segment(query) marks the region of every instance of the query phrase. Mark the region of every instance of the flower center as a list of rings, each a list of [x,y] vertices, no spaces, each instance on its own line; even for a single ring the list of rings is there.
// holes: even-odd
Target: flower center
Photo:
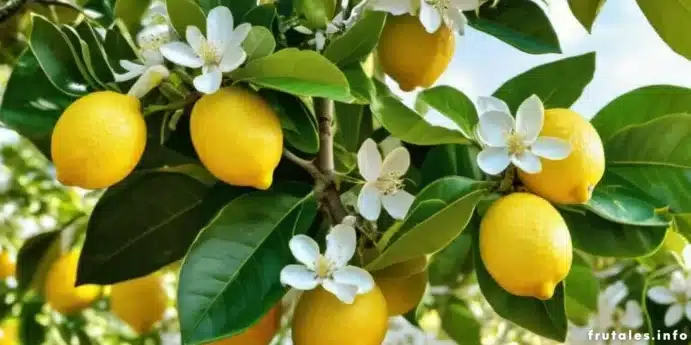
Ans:
[[[210,42],[203,38],[201,45],[199,53],[200,56],[206,65],[216,65],[220,63],[221,59],[221,53],[214,44]]]
[[[451,4],[450,0],[426,0],[427,4],[428,4],[434,7],[440,14],[444,15],[451,6]]]
[[[155,25],[147,28],[141,31],[137,38],[137,42],[142,50],[157,50],[163,45],[171,41],[171,37],[169,29],[167,25]]]
[[[333,265],[331,261],[324,256],[320,255],[315,264],[315,272],[319,278],[326,278],[330,276],[332,272]]]
[[[375,185],[377,189],[381,191],[385,195],[392,195],[396,193],[404,187],[405,185],[401,174],[397,172],[391,172],[381,176],[376,180]]]
[[[524,140],[521,135],[515,133],[511,133],[507,140],[507,147],[510,153],[515,154],[520,154],[524,153],[528,149],[528,145],[526,145]]]

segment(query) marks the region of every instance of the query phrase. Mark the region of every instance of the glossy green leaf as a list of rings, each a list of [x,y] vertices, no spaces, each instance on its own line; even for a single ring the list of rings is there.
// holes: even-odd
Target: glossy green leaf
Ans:
[[[470,140],[475,139],[474,128],[478,121],[478,115],[475,107],[472,101],[464,94],[460,91],[450,86],[437,86],[423,91],[418,94],[417,102],[437,111],[457,124],[465,137]]]
[[[588,54],[567,58],[533,68],[517,76],[503,84],[493,95],[505,101],[514,113],[518,107],[525,99],[534,94],[540,97],[546,108],[569,108],[581,95],[584,89],[593,79],[595,68],[595,53]]]
[[[373,129],[373,120],[371,112],[369,108],[361,105],[354,104],[336,103],[335,107],[336,119],[335,118],[336,126],[335,141],[341,144],[344,149],[350,152],[357,152],[364,141],[371,136]]]
[[[675,212],[691,212],[691,194],[687,192],[691,189],[691,170],[665,166],[654,166],[633,165],[629,166],[616,166],[608,167],[608,172],[621,178],[642,190],[651,197],[650,202],[657,202],[670,207]]]
[[[87,62],[85,56],[90,59],[90,54],[88,45],[80,36],[74,27],[70,25],[61,25],[60,29],[70,43],[69,46],[73,54],[78,69],[89,86],[96,90],[104,88],[105,86],[94,78],[93,74],[87,66]]]
[[[489,2],[480,8],[479,13],[471,11],[466,12],[470,26],[491,35],[524,52],[533,54],[562,53],[558,38],[545,12],[535,3],[529,0],[512,0],[510,1],[502,1],[496,4]]]
[[[204,34],[206,31],[206,18],[200,6],[193,0],[166,0],[166,6],[169,18],[174,28],[180,37],[185,37],[187,26],[197,26]]]
[[[75,29],[82,40],[86,43],[87,49],[82,51],[82,57],[87,69],[95,80],[105,87],[109,83],[114,82],[114,75],[105,51],[101,37],[97,34],[92,26],[87,21],[83,21],[75,27]]]
[[[269,56],[251,61],[244,67],[233,72],[231,76],[236,82],[243,81],[250,82],[261,87],[269,88],[300,96],[324,97],[330,99],[348,102],[351,98],[349,91],[348,81],[339,68],[315,51],[301,50],[289,48],[277,52]]]
[[[266,28],[262,26],[253,26],[246,39],[243,41],[242,46],[247,55],[247,61],[268,56],[273,53],[276,47],[276,43],[272,33]]]
[[[691,241],[691,213],[683,213],[679,214],[674,214],[673,219],[673,223],[674,227],[678,233],[682,235],[687,241]]]
[[[120,61],[122,60],[135,61],[139,59],[136,53],[134,44],[131,39],[123,28],[123,24],[117,23],[107,31],[103,46],[110,64],[115,72],[125,73],[126,71],[120,67]]]
[[[568,0],[569,6],[574,15],[583,26],[590,32],[597,17],[601,9],[605,2],[605,0]]]
[[[236,25],[240,23],[240,19],[244,17],[246,13],[247,13],[258,5],[256,0],[198,0],[199,4],[205,13],[207,13],[214,8],[218,6],[223,6],[228,7],[231,11],[235,20],[236,20]]]
[[[128,29],[130,33],[134,34],[138,33],[141,27],[141,19],[149,7],[152,0],[118,0],[115,2],[114,13],[115,17],[123,21],[124,24]]]
[[[468,231],[464,231],[456,239],[442,250],[432,256],[428,267],[429,277],[429,281],[432,286],[448,285],[453,286],[458,282],[458,278],[461,273],[472,268],[472,232],[479,228],[480,219],[475,214],[469,223],[466,227]]]
[[[601,217],[613,222],[632,225],[645,226],[666,226],[670,223],[656,213],[655,206],[642,197],[644,197],[634,190],[621,186],[598,186],[593,192],[591,199],[585,206],[587,209]]]
[[[20,292],[24,292],[31,288],[32,284],[40,279],[42,264],[55,244],[60,241],[60,231],[51,231],[36,235],[26,240],[19,251],[17,258],[17,268],[16,272],[17,288]]]
[[[441,316],[442,322],[442,329],[459,345],[482,345],[481,336],[482,325],[465,302],[456,298],[451,298],[451,300],[444,310]]]
[[[571,268],[564,282],[566,312],[570,320],[582,325],[586,324],[591,314],[597,313],[598,305],[598,298],[600,291],[600,287],[599,282],[591,267],[574,263]]]
[[[477,180],[483,179],[484,174],[478,167],[476,162],[479,150],[476,146],[466,145],[449,144],[436,146],[430,149],[427,153],[421,165],[422,181],[423,186],[433,182],[440,178],[448,176],[462,176]]]
[[[365,104],[369,104],[376,93],[374,84],[371,78],[367,76],[367,75],[360,63],[355,63],[343,68],[343,72],[349,82],[351,95],[355,100],[351,103]]]
[[[309,108],[300,98],[287,94],[271,90],[262,90],[259,94],[268,101],[274,110],[279,116],[284,131],[283,132],[285,139],[291,146],[305,153],[316,154],[319,149],[319,139],[316,119]]]
[[[356,24],[342,35],[332,40],[326,48],[323,55],[339,66],[347,66],[364,60],[374,49],[378,42],[386,20],[386,12],[368,11]]]
[[[673,51],[691,60],[691,41],[688,40],[686,33],[691,32],[691,0],[676,0],[670,1],[648,0],[637,0],[637,3],[652,26],[658,34],[667,44]]]
[[[251,326],[264,314],[280,301],[286,290],[279,281],[281,269],[294,261],[287,243],[294,234],[303,233],[311,226],[317,211],[316,203],[311,196],[273,192],[253,192],[237,198],[220,211],[201,233],[187,254],[181,270],[178,294],[178,304],[183,342],[187,344],[201,344],[236,334]]]
[[[262,26],[272,30],[275,19],[277,15],[275,6],[272,2],[268,4],[264,4],[251,9],[244,16],[244,22],[248,22],[254,26]]]

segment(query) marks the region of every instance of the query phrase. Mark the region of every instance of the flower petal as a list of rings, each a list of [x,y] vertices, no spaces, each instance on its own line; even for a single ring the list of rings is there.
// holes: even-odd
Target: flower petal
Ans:
[[[396,193],[392,195],[386,195],[382,196],[382,203],[384,208],[391,216],[393,218],[397,220],[403,220],[406,216],[415,199],[416,198],[405,190],[401,190]]]
[[[389,153],[384,160],[381,170],[381,175],[387,175],[393,173],[402,176],[407,172],[410,166],[410,154],[408,150],[404,147],[398,147]]]
[[[280,280],[281,284],[290,286],[299,290],[311,290],[317,287],[320,283],[315,272],[311,271],[306,267],[302,265],[288,265],[281,270],[280,275]]]
[[[501,112],[506,114],[510,114],[511,112],[508,106],[505,102],[498,98],[493,97],[479,97],[477,103],[478,101],[478,114],[483,114],[490,111],[496,111]]]
[[[677,324],[682,319],[684,312],[684,308],[679,304],[671,305],[665,314],[664,318],[664,322],[667,327],[671,327]]]
[[[316,241],[310,237],[305,235],[300,234],[292,237],[289,243],[289,247],[296,260],[305,265],[309,270],[314,270],[315,264],[320,256],[320,250]]]
[[[232,37],[230,41],[229,45],[240,46],[248,36],[250,31],[251,31],[252,25],[248,23],[243,23],[234,29]]]
[[[347,266],[337,270],[333,274],[333,279],[336,283],[350,285],[357,287],[357,294],[363,294],[367,293],[373,289],[375,285],[374,279],[370,273],[361,268],[353,266]]]
[[[165,79],[169,77],[170,72],[164,65],[159,65],[148,68],[141,76],[132,86],[128,92],[128,95],[141,99],[152,90],[158,86]]]
[[[227,45],[232,37],[234,26],[234,21],[233,16],[229,8],[224,6],[217,6],[210,11],[207,18],[207,38],[213,45],[221,51],[225,51]]]
[[[357,154],[359,171],[366,181],[375,181],[380,175],[382,171],[382,160],[380,152],[378,151],[377,144],[371,139],[367,139],[362,145]]]
[[[237,46],[229,45],[225,52],[224,51],[223,57],[219,65],[220,70],[225,73],[232,72],[244,63],[247,57],[246,53],[241,47]]]
[[[119,63],[122,68],[130,72],[136,72],[143,73],[146,68],[146,66],[126,60],[120,60]]]
[[[334,281],[330,279],[326,279],[322,284],[325,289],[333,294],[342,302],[348,304],[352,304],[354,301],[358,291],[358,287],[353,285],[345,284],[341,284]]]
[[[312,35],[313,33],[314,32],[310,29],[304,26],[300,25],[293,27],[293,30],[306,35]]]
[[[324,49],[326,42],[326,38],[323,32],[319,31],[315,32],[315,37],[313,41],[315,46],[316,51],[321,51]]]
[[[684,309],[685,309],[685,315],[687,319],[691,321],[691,301],[687,301],[687,302]]]
[[[529,152],[523,152],[525,153],[511,155],[511,162],[518,168],[527,173],[531,174],[535,174],[541,172],[542,167],[541,162],[539,157]]]
[[[331,260],[337,268],[345,267],[355,254],[357,243],[357,238],[355,229],[351,226],[342,224],[338,224],[332,228],[326,238],[326,251],[324,255],[327,259]]]
[[[476,10],[481,4],[482,3],[478,0],[451,0],[452,7],[459,10],[464,11],[469,11]]]
[[[614,309],[620,303],[625,299],[629,292],[628,287],[621,281],[617,281],[617,282],[608,286],[603,292],[598,299],[598,309]]]
[[[672,294],[679,294],[684,293],[687,291],[686,280],[683,273],[679,271],[676,271],[671,274],[670,284],[669,286]]]
[[[152,49],[146,50],[146,49],[141,51],[141,53],[145,63],[147,66],[160,65],[164,64],[164,58],[160,51],[160,49]]]
[[[442,17],[438,10],[433,6],[422,0],[419,18],[422,24],[425,28],[428,33],[435,33],[439,29],[442,24]]]
[[[202,67],[203,63],[202,59],[195,53],[191,46],[182,42],[172,42],[167,44],[166,44],[161,47],[161,52],[165,58],[174,63],[181,66],[193,68],[198,68]]]
[[[620,320],[621,324],[629,329],[637,329],[641,327],[644,323],[642,310],[640,306],[637,302],[633,300],[627,301],[624,314]]]
[[[524,140],[531,143],[536,140],[542,129],[544,120],[544,107],[542,102],[538,96],[533,95],[522,102],[518,109],[516,116],[516,131],[522,135]]]
[[[548,137],[538,137],[531,146],[531,152],[540,157],[552,160],[561,160],[567,158],[571,152],[571,145],[566,141],[560,138]]]
[[[186,39],[188,43],[196,53],[198,55],[202,55],[203,46],[205,39],[201,31],[198,27],[194,26],[187,26],[186,31]]]
[[[361,215],[366,219],[371,221],[375,221],[378,219],[381,212],[382,203],[381,200],[381,193],[372,182],[370,182],[365,184],[360,192],[358,199],[358,210]]]
[[[193,79],[193,83],[196,89],[201,92],[207,94],[212,94],[216,92],[220,88],[222,80],[222,72],[215,66],[210,68],[207,72]]]
[[[372,0],[368,2],[370,7],[371,8],[376,11],[386,12],[390,13],[394,15],[400,15],[410,13],[414,11],[414,6],[412,1],[398,0]]]
[[[444,22],[452,31],[461,30],[462,33],[467,22],[467,19],[461,11],[454,8],[448,8],[446,14],[444,17]]]
[[[509,136],[513,131],[515,126],[515,122],[512,116],[508,113],[497,111],[484,112],[479,118],[478,127],[478,134],[482,142],[487,145],[493,147],[505,147]]]
[[[650,288],[647,294],[648,298],[649,298],[658,304],[666,305],[674,303],[676,299],[674,295],[670,290],[665,287],[661,286],[657,286]]]
[[[511,161],[509,152],[507,148],[497,147],[487,147],[480,152],[477,157],[477,164],[481,170],[490,175],[498,175],[508,167]]]

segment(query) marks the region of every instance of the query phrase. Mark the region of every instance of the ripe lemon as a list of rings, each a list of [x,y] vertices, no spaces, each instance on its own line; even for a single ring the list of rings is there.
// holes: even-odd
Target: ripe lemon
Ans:
[[[168,297],[165,290],[162,274],[157,272],[147,276],[130,280],[113,285],[111,289],[110,299],[112,312],[139,334],[146,334],[150,332],[157,323],[163,319],[168,302]]]
[[[57,174],[57,179],[64,185],[93,189],[106,188],[122,180],[131,173],[139,161],[144,151],[146,140],[146,125],[140,110],[140,103],[137,98],[109,91],[93,92],[79,99],[70,105],[59,118],[52,135],[51,153]]]
[[[569,141],[572,150],[569,156],[563,160],[552,160],[542,159],[542,172],[535,174],[529,174],[519,171],[519,176],[521,180],[530,191],[552,202],[562,204],[579,204],[586,203],[590,198],[593,190],[604,174],[605,164],[605,157],[603,145],[600,136],[592,125],[577,113],[567,109],[551,109],[545,111],[544,125],[540,135],[559,138]]]
[[[212,345],[268,345],[272,340],[280,325],[280,305],[270,310],[259,322],[242,333],[232,337],[212,343]]]
[[[373,272],[374,277],[377,285],[381,290],[386,299],[388,312],[389,316],[393,316],[405,314],[415,308],[422,298],[426,289],[428,281],[428,275],[426,269],[427,260],[425,256],[419,258],[393,265],[381,271]]]
[[[74,250],[59,258],[52,264],[46,276],[44,290],[46,302],[55,310],[66,315],[72,314],[80,311],[86,308],[99,298],[101,293],[101,287],[96,285],[83,285],[75,288],[79,255],[78,251]]]
[[[239,87],[228,87],[220,90],[213,94],[204,96],[195,104],[191,116],[191,138],[196,151],[205,167],[217,178],[231,185],[253,187],[264,190],[272,186],[273,172],[280,161],[283,149],[283,136],[279,119],[271,106],[256,93]]]
[[[555,286],[567,276],[572,262],[572,246],[570,234],[565,222],[557,210],[547,201],[537,196],[526,193],[513,193],[498,200],[490,206],[481,222],[479,243],[482,261],[490,274],[499,285],[507,291],[518,296],[529,296],[544,300],[550,299],[554,292]]]
[[[320,287],[302,294],[296,308],[292,325],[292,338],[294,345],[379,345],[383,342],[387,329],[387,322],[388,316],[386,300],[378,286],[366,294],[357,296],[353,304],[345,304],[329,292]]]
[[[15,275],[16,271],[16,267],[15,260],[9,253],[5,252],[0,252],[0,280],[4,280]]]
[[[411,91],[418,87],[431,87],[446,69],[452,58],[455,47],[455,34],[444,24],[433,34],[428,33],[420,21],[418,17],[409,15],[393,16],[389,15],[378,44],[379,59],[384,72],[396,81],[402,91]]]
[[[10,320],[6,320],[0,327],[0,345],[14,345],[19,343],[18,338],[18,324],[16,320],[12,319]]]

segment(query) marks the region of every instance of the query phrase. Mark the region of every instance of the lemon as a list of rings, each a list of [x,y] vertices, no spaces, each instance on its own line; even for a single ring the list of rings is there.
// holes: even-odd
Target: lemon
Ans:
[[[256,93],[239,87],[224,88],[213,94],[204,96],[195,104],[191,116],[191,138],[196,151],[205,167],[217,178],[231,185],[253,187],[264,190],[272,186],[273,172],[280,161],[283,149],[283,136],[279,119],[271,106]]]
[[[292,325],[292,338],[294,345],[379,345],[383,342],[387,329],[387,322],[388,316],[386,300],[380,289],[376,287],[366,294],[356,296],[354,304],[345,304],[329,292],[320,287],[302,294],[296,308]]]
[[[101,293],[101,287],[96,285],[84,285],[75,287],[79,257],[79,251],[73,250],[59,258],[52,264],[46,276],[44,290],[46,302],[55,310],[66,315],[72,314],[80,311],[86,308],[99,298]]]
[[[535,297],[542,300],[546,300],[552,297],[556,285],[565,278],[570,269],[572,261],[572,246],[570,234],[565,222],[557,210],[547,201],[537,196],[526,193],[513,193],[498,200],[488,209],[481,222],[479,243],[481,258],[489,273],[500,286],[514,295]]]
[[[374,279],[385,297],[389,316],[402,315],[414,309],[419,303],[423,296],[427,286],[428,280],[428,275],[426,269],[427,259],[423,255],[422,257],[394,265],[380,271],[373,272]]]
[[[382,33],[377,50],[383,71],[396,81],[402,91],[411,91],[418,87],[431,87],[446,69],[451,61],[455,47],[455,34],[444,24],[433,34],[428,33],[417,16],[406,15],[396,16],[389,15]]]
[[[137,98],[109,91],[93,92],[79,99],[70,105],[59,118],[52,135],[51,146],[52,159],[55,165],[58,180],[65,185],[81,187],[87,189],[96,189],[108,187],[122,180],[131,173],[139,161],[144,151],[146,140],[146,125],[140,111],[140,103]]]
[[[542,159],[542,172],[535,174],[529,174],[519,171],[519,178],[530,191],[552,202],[562,204],[580,204],[585,203],[590,199],[593,190],[604,174],[605,166],[605,157],[603,145],[600,136],[592,125],[579,114],[568,109],[550,109],[545,111],[544,126],[539,136],[557,137],[569,141],[572,151],[565,160],[554,160]]]
[[[129,325],[133,330],[139,334],[146,334],[150,332],[157,323],[163,319],[165,311],[167,307],[168,299],[165,289],[162,274],[157,272],[147,276],[119,283],[112,286],[110,295],[111,311],[123,321]]]
[[[212,343],[212,345],[268,345],[272,340],[280,325],[280,305],[271,310],[256,324],[248,329],[244,332],[232,337]]]
[[[19,343],[18,338],[18,322],[13,319],[7,320],[0,326],[0,345],[14,345]]]
[[[16,272],[16,265],[15,260],[9,253],[5,252],[0,252],[0,281],[14,276]]]

